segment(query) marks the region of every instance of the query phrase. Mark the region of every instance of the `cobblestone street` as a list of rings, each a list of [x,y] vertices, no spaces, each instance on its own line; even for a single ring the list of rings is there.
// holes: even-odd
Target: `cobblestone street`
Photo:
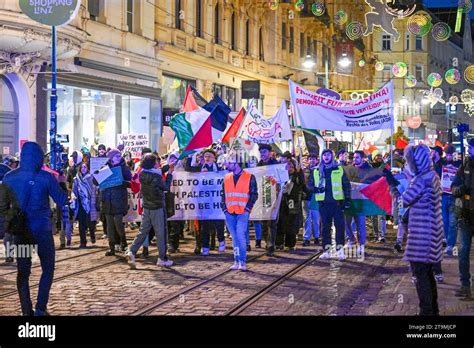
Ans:
[[[106,241],[100,239],[94,248],[78,249],[78,235],[73,236],[73,246],[69,249],[57,251],[55,279],[51,292],[49,307],[51,315],[288,315],[415,315],[418,310],[418,301],[407,263],[401,260],[401,256],[393,252],[391,238],[394,230],[388,230],[389,240],[385,245],[371,244],[367,245],[365,261],[350,257],[344,261],[318,259],[319,251],[315,246],[304,248],[299,246],[295,253],[279,252],[272,258],[263,255],[263,249],[251,250],[247,273],[227,270],[232,262],[231,240],[227,239],[227,249],[225,253],[212,252],[209,256],[194,256],[194,240],[188,235],[179,253],[171,256],[175,263],[171,269],[163,270],[156,267],[156,247],[150,247],[151,256],[147,259],[138,259],[137,270],[130,270],[123,257],[104,257]],[[443,262],[445,282],[438,285],[439,302],[441,315],[474,315],[474,302],[461,301],[453,295],[459,285],[458,276],[458,263],[456,258],[445,258]],[[16,286],[16,266],[1,264],[0,269],[0,315],[20,315],[20,309]],[[30,284],[32,296],[36,296],[40,268],[37,260],[33,266]],[[312,260],[287,277],[281,277],[313,256]],[[129,240],[136,234],[136,230],[127,232]]]

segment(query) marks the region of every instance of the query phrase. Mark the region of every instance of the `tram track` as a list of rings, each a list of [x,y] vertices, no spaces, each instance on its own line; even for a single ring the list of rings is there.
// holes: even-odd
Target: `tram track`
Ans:
[[[229,309],[224,315],[235,315],[246,309],[248,307],[276,287],[290,278],[301,270],[307,265],[319,257],[322,251],[317,251],[308,258],[280,276],[269,284],[263,287],[253,294]],[[227,268],[226,270],[220,271],[206,279],[197,282],[188,286],[181,290],[158,301],[132,313],[133,316],[142,316],[151,315],[153,312],[161,307],[190,293],[198,290],[221,277],[233,271]],[[248,264],[266,255],[265,252],[248,259]]]

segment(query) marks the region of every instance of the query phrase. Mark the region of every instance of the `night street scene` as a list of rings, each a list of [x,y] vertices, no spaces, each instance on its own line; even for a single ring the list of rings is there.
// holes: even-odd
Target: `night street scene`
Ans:
[[[0,347],[56,344],[85,346],[139,343],[185,345],[246,344],[379,344],[473,346],[474,303],[471,268],[474,215],[474,15],[472,0],[0,0]]]

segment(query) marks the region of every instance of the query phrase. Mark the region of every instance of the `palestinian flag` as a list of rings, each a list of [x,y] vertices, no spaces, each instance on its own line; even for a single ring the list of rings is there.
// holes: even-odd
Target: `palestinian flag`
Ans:
[[[232,138],[235,138],[241,126],[244,119],[245,115],[246,112],[244,108],[241,108],[240,112],[238,114],[235,118],[231,125],[226,132],[223,137],[221,141],[223,143],[230,143]]]
[[[185,99],[183,105],[181,109],[181,112],[191,112],[199,109],[208,104],[206,100],[199,94],[195,88],[190,85],[189,84],[186,94]]]
[[[360,169],[349,166],[343,166],[344,170],[351,183],[351,193],[352,205],[349,211],[349,215],[363,215],[367,216],[384,215],[392,215],[392,198],[389,191],[389,187],[385,177],[383,174],[383,168],[372,168]]]

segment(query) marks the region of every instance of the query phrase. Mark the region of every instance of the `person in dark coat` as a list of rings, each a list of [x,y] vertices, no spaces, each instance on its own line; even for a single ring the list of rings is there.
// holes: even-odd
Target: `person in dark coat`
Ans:
[[[125,252],[128,247],[125,234],[125,230],[123,222],[123,218],[128,212],[128,195],[127,188],[130,187],[130,181],[132,177],[130,170],[123,159],[119,150],[115,149],[111,149],[107,154],[109,160],[106,165],[111,169],[116,168],[120,168],[120,172],[122,177],[122,182],[115,184],[111,187],[104,187],[104,183],[98,184],[94,178],[94,184],[99,186],[101,193],[101,204],[102,210],[106,217],[107,225],[107,235],[108,237],[110,250],[106,252],[106,256],[111,256],[115,255],[115,232],[119,236],[121,248]]]
[[[7,229],[7,226],[12,217],[13,213],[14,198],[13,194],[10,189],[7,185],[2,184],[4,176],[12,169],[6,165],[0,163],[0,237],[3,241],[6,253],[5,258],[5,262],[9,263],[13,262],[13,255],[10,255],[10,249],[13,244],[13,240],[12,236]]]
[[[426,145],[409,146],[404,150],[408,168],[414,175],[405,191],[401,195],[396,187],[398,183],[391,174],[389,170],[385,170],[391,192],[404,207],[409,208],[408,217],[408,233],[407,244],[404,259],[410,263],[412,271],[416,279],[415,283],[419,301],[420,315],[439,315],[439,311],[437,299],[437,286],[435,278],[435,265],[441,263],[442,257],[443,228],[441,208],[441,186],[439,177],[435,171],[430,156],[430,150]]]
[[[459,169],[452,184],[452,188],[453,196],[458,200],[457,216],[459,224],[460,241],[459,260],[459,267],[461,287],[455,293],[455,297],[462,297],[468,299],[472,299],[471,286],[470,259],[470,255],[472,242],[472,238],[474,233],[474,138],[470,138],[468,145],[468,156],[463,164]]]
[[[290,252],[295,251],[296,243],[296,237],[298,233],[301,221],[300,217],[302,214],[302,201],[306,194],[306,187],[304,173],[296,167],[298,167],[296,160],[291,159],[287,162],[287,166],[289,174],[289,180],[286,184],[283,190],[283,197],[280,206],[276,240],[276,248],[283,251],[284,247]]]
[[[147,237],[152,226],[156,234],[156,238],[159,255],[157,265],[163,267],[168,267],[172,266],[173,262],[167,258],[167,234],[165,204],[165,192],[170,190],[174,165],[170,166],[165,183],[163,180],[158,157],[153,154],[147,154],[141,161],[142,172],[140,174],[141,191],[143,198],[143,204],[144,210],[140,230],[133,242],[127,255],[127,258],[132,269],[136,269],[135,258],[137,252]]]
[[[7,173],[4,178],[3,183],[11,189],[21,209],[24,209],[28,226],[31,233],[31,240],[37,247],[37,253],[41,261],[42,274],[40,280],[36,306],[34,313],[30,296],[29,279],[32,264],[31,255],[17,255],[17,266],[18,270],[17,285],[23,315],[48,315],[47,308],[50,290],[53,281],[55,264],[55,250],[52,229],[52,214],[49,202],[49,196],[60,206],[64,206],[67,202],[67,196],[60,187],[52,173],[41,170],[43,163],[44,153],[39,144],[32,142],[26,142],[22,148],[19,168]],[[21,236],[15,236],[15,244],[25,243]]]

